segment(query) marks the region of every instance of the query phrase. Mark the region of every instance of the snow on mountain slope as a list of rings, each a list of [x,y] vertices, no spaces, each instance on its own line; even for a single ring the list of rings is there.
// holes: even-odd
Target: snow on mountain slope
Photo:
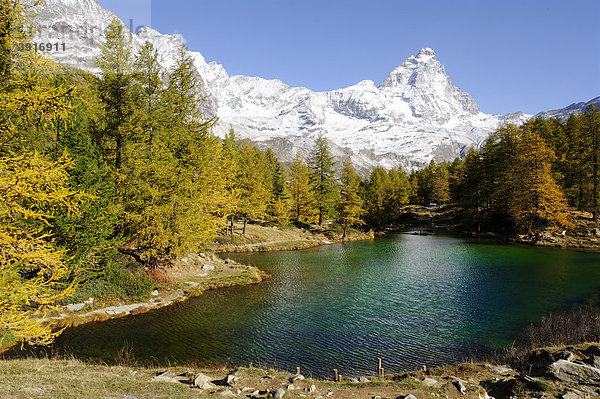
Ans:
[[[535,116],[541,116],[546,119],[558,117],[560,119],[566,119],[572,114],[577,114],[581,112],[584,113],[588,106],[593,105],[598,108],[600,108],[600,96],[586,102],[581,102],[570,104],[569,106],[559,109],[542,112]]]
[[[190,52],[203,82],[204,95],[207,99],[206,114],[218,116],[217,134],[222,135],[232,126],[242,138],[247,138],[261,146],[270,146],[283,161],[290,161],[298,151],[305,156],[311,149],[315,138],[321,133],[328,139],[337,157],[349,156],[359,169],[365,171],[377,165],[389,168],[401,165],[406,168],[420,167],[432,160],[449,160],[465,152],[468,147],[478,145],[503,121],[519,123],[531,117],[520,113],[505,115],[491,115],[482,113],[471,96],[453,85],[432,49],[424,48],[415,56],[410,57],[390,73],[378,88],[373,81],[365,80],[352,86],[328,92],[314,92],[305,88],[291,87],[278,80],[266,80],[258,77],[236,76],[230,77],[222,66],[214,62],[208,63],[199,52]],[[36,40],[43,42],[65,42],[68,50],[48,53],[53,60],[98,73],[93,61],[108,25],[115,15],[100,6],[96,0],[47,0],[39,7],[35,22],[39,30]],[[143,28],[131,37],[136,50],[147,39],[159,50],[163,65],[167,67],[171,66],[178,48],[184,43],[180,35],[164,35],[150,28]]]

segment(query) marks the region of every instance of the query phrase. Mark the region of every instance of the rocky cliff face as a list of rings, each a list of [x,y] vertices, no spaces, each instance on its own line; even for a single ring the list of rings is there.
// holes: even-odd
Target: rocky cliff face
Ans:
[[[314,92],[305,88],[291,87],[278,80],[268,80],[257,77],[237,76],[230,77],[222,66],[214,62],[208,63],[199,52],[191,52],[197,69],[203,80],[207,114],[218,116],[217,134],[222,135],[232,126],[241,137],[249,139],[261,146],[270,146],[282,160],[291,160],[297,152],[308,154],[318,134],[323,134],[329,141],[335,154],[339,157],[348,156],[363,172],[378,164],[387,168],[401,165],[406,168],[420,167],[433,159],[437,161],[448,160],[464,153],[468,147],[478,145],[503,121],[519,123],[530,117],[521,113],[505,115],[491,115],[482,113],[470,95],[453,85],[432,49],[424,48],[415,56],[410,57],[400,65],[378,86],[372,81],[363,81],[349,87],[328,92]],[[49,56],[56,61],[98,73],[93,61],[107,26],[115,15],[100,6],[96,0],[47,0],[38,10],[35,22],[39,30],[36,40],[43,42],[65,42],[67,51],[50,52]],[[132,35],[133,47],[138,48],[147,39],[159,49],[164,67],[171,67],[177,50],[184,40],[178,35],[164,35],[148,27]]]

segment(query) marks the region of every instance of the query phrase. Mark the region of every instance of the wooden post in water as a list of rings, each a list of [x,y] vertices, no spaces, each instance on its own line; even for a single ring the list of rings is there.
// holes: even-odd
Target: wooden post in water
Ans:
[[[427,371],[427,366],[425,365],[422,366],[422,371],[425,372]]]
[[[380,376],[383,377],[385,376],[384,369],[385,368],[381,368],[380,371]]]
[[[300,367],[296,367],[296,375],[300,375]]]
[[[336,369],[332,370],[334,371],[334,382],[338,382],[339,380],[338,370]]]
[[[378,376],[381,377],[383,376],[382,359],[383,358],[378,358]]]

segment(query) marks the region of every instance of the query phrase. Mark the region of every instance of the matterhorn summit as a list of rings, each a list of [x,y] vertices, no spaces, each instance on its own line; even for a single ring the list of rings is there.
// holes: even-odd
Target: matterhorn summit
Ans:
[[[291,161],[296,153],[308,154],[320,133],[330,142],[333,151],[338,158],[349,157],[363,173],[378,165],[388,168],[401,166],[407,169],[423,166],[433,159],[437,161],[449,160],[464,153],[469,147],[478,145],[503,122],[519,123],[530,117],[521,113],[505,115],[482,114],[473,98],[467,93],[453,85],[432,48],[423,48],[415,55],[409,57],[391,72],[378,87],[372,80],[364,80],[348,87],[328,92],[315,92],[305,88],[291,87],[279,80],[267,80],[259,77],[229,76],[223,66],[213,62],[207,63],[201,53],[189,52],[203,81],[203,94],[206,98],[206,114],[220,118],[215,132],[222,137],[232,126],[240,137],[246,138],[263,147],[269,147],[284,161]],[[115,17],[113,13],[102,8],[96,0],[46,0],[38,9],[34,21],[39,31],[35,40],[47,42],[66,42],[67,51],[47,53],[55,61],[97,73],[94,61],[108,25]],[[159,51],[163,66],[170,67],[184,39],[178,35],[166,35],[149,28],[143,28],[132,34],[133,49],[137,49],[146,41],[150,41]]]

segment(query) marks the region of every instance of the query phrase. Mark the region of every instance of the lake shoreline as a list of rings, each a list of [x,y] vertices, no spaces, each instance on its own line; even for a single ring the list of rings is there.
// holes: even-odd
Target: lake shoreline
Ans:
[[[121,359],[114,365],[85,362],[74,358],[60,359],[37,358],[0,360],[5,371],[0,375],[0,396],[7,398],[20,398],[27,394],[46,395],[64,398],[97,397],[149,397],[190,398],[223,397],[240,398],[301,397],[309,399],[336,398],[357,398],[361,397],[419,399],[434,397],[459,398],[503,398],[507,397],[582,398],[600,394],[596,380],[600,374],[596,358],[600,350],[599,343],[587,343],[578,345],[536,349],[529,352],[524,363],[518,368],[495,362],[470,362],[431,368],[424,366],[419,370],[399,373],[375,373],[376,365],[372,374],[350,378],[333,372],[329,378],[312,378],[301,369],[292,372],[283,370],[233,366],[205,367],[194,364],[161,366],[140,364],[133,360]],[[567,371],[583,372],[575,377]],[[86,387],[85,391],[77,390],[78,386]]]
[[[297,250],[307,249],[319,246],[374,239],[373,232],[352,231],[345,239],[340,238],[328,240],[323,234],[311,234],[310,239],[300,245],[290,240],[282,240],[275,243],[263,243],[243,244],[236,247],[228,246],[226,250],[220,250],[213,245],[208,252],[189,256],[175,261],[175,269],[180,268],[182,263],[200,263],[204,260],[210,265],[207,270],[203,269],[206,265],[200,265],[184,276],[176,276],[176,286],[172,289],[162,289],[149,300],[139,301],[127,301],[107,306],[94,306],[94,298],[90,298],[82,303],[75,303],[63,306],[59,310],[59,314],[52,314],[42,319],[44,323],[52,324],[56,329],[75,327],[89,323],[106,321],[140,314],[167,307],[200,296],[203,292],[213,290],[251,284],[258,284],[271,276],[251,265],[243,265],[217,255],[232,253],[263,252]],[[225,266],[236,271],[225,280],[218,275],[218,266],[224,268]],[[0,346],[0,354],[19,344],[18,340]]]
[[[546,230],[531,234],[519,234],[511,232],[497,231],[479,231],[467,227],[462,219],[459,208],[452,206],[443,206],[432,208],[421,206],[406,206],[399,220],[399,224],[380,232],[380,234],[395,233],[407,233],[412,231],[416,234],[425,234],[442,233],[462,238],[479,239],[489,239],[501,244],[519,245],[533,247],[541,247],[600,252],[600,232],[591,221],[591,214],[573,211],[572,218],[575,226],[571,229],[575,234],[569,235],[560,233],[550,230]]]

